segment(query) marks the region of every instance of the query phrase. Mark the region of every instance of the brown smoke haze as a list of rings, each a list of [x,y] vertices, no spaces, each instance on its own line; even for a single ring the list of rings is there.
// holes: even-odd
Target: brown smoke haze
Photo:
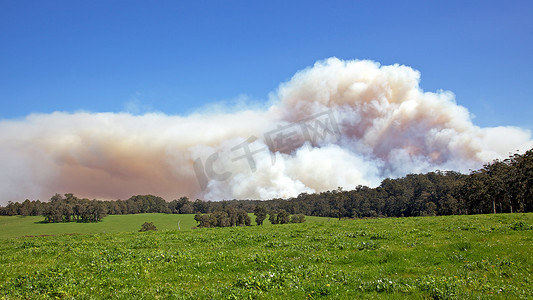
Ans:
[[[371,61],[347,61],[331,58],[299,72],[288,82],[281,84],[267,109],[252,109],[229,113],[198,113],[187,116],[173,116],[157,113],[134,115],[126,113],[72,113],[32,114],[21,120],[0,120],[0,204],[5,205],[9,201],[22,201],[27,198],[46,200],[56,193],[73,193],[81,197],[105,199],[126,199],[135,194],[155,194],[170,200],[184,196],[209,200],[236,199],[264,199],[295,196],[302,192],[316,192],[340,188],[351,189],[359,185],[377,186],[383,178],[441,169],[466,172],[494,159],[501,159],[518,150],[522,152],[533,147],[530,131],[514,127],[481,128],[473,124],[468,109],[457,105],[451,92],[425,92],[419,87],[420,73],[408,67],[397,65],[383,66]],[[301,123],[328,125],[314,128],[320,134],[311,140],[301,134]],[[268,142],[267,136],[276,138],[274,144]],[[253,153],[246,158],[245,148]]]

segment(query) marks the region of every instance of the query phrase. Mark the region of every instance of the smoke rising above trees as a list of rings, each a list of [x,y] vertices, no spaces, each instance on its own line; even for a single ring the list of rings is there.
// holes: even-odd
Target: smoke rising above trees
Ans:
[[[154,194],[169,199],[181,196],[211,200],[234,199],[266,199],[295,197],[302,193],[318,193],[342,187],[347,191],[360,186],[376,187],[386,178],[399,178],[411,173],[424,173],[439,169],[464,172],[482,167],[485,162],[504,158],[518,150],[522,153],[533,146],[530,131],[514,127],[481,128],[475,125],[467,109],[457,104],[453,93],[448,91],[426,92],[419,86],[420,73],[410,67],[398,65],[382,66],[378,63],[364,60],[346,61],[330,58],[298,72],[272,95],[269,106],[263,109],[248,108],[233,112],[209,112],[180,116],[152,113],[136,116],[125,113],[72,113],[32,114],[21,120],[0,120],[0,204],[25,199],[46,199],[55,193],[74,193],[83,197],[105,199],[123,199],[135,194]],[[317,129],[316,122],[308,118],[331,112],[330,125],[334,123],[339,132],[323,136],[306,135],[302,122]],[[206,171],[206,161],[215,154],[217,159],[211,159],[212,173]],[[269,143],[268,132],[277,141],[282,144]],[[245,157],[244,147],[248,147],[254,155]]]

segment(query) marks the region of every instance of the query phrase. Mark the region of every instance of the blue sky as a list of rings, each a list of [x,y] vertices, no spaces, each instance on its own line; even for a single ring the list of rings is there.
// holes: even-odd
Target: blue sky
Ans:
[[[239,98],[243,95],[254,101],[265,102],[280,83],[289,79],[295,72],[331,56],[343,59],[370,59],[385,64],[400,63],[421,71],[421,86],[425,91],[449,90],[455,93],[458,104],[465,106],[476,116],[474,123],[481,126],[513,125],[533,129],[533,1],[528,1],[187,1],[9,1],[0,1],[0,119],[20,118],[34,112],[45,113],[64,111],[118,112],[129,110],[135,112],[158,111],[170,114],[187,114],[210,103]]]

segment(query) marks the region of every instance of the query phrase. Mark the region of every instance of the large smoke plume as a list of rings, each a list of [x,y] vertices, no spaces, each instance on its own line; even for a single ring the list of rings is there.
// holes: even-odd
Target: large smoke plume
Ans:
[[[299,72],[289,81],[280,86],[267,109],[252,109],[229,113],[199,113],[186,116],[171,116],[159,113],[136,115],[125,113],[72,113],[32,114],[21,120],[0,120],[0,204],[5,205],[9,201],[21,201],[27,198],[45,200],[55,193],[71,192],[83,197],[106,199],[124,199],[136,194],[156,194],[169,200],[184,196],[211,200],[234,199],[263,199],[295,196],[302,192],[316,192],[340,188],[351,189],[358,185],[377,186],[383,178],[439,169],[463,171],[480,167],[485,162],[506,157],[517,150],[524,151],[533,146],[529,130],[512,127],[481,128],[474,125],[466,108],[457,105],[451,92],[425,92],[419,87],[420,73],[408,67],[397,65],[383,66],[371,61],[347,61],[331,58]]]

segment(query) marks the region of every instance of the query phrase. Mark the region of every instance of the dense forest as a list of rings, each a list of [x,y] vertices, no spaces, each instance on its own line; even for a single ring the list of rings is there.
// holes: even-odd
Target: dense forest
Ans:
[[[259,207],[270,214],[283,210],[291,214],[344,218],[426,216],[441,215],[495,213],[533,212],[533,149],[523,154],[515,154],[504,160],[496,160],[467,175],[451,171],[437,171],[424,174],[410,174],[402,178],[383,180],[379,187],[374,188],[359,186],[353,190],[345,191],[341,188],[335,190],[312,194],[303,193],[294,198],[286,199],[258,200],[190,201],[186,196],[169,202],[162,198],[151,195],[137,195],[126,200],[106,201],[81,199],[71,194],[55,195],[47,202],[25,200],[24,202],[9,202],[7,206],[0,208],[0,215],[43,215],[46,222],[97,222],[107,215],[147,213],[169,213],[178,214],[226,212],[241,211],[252,213]]]

